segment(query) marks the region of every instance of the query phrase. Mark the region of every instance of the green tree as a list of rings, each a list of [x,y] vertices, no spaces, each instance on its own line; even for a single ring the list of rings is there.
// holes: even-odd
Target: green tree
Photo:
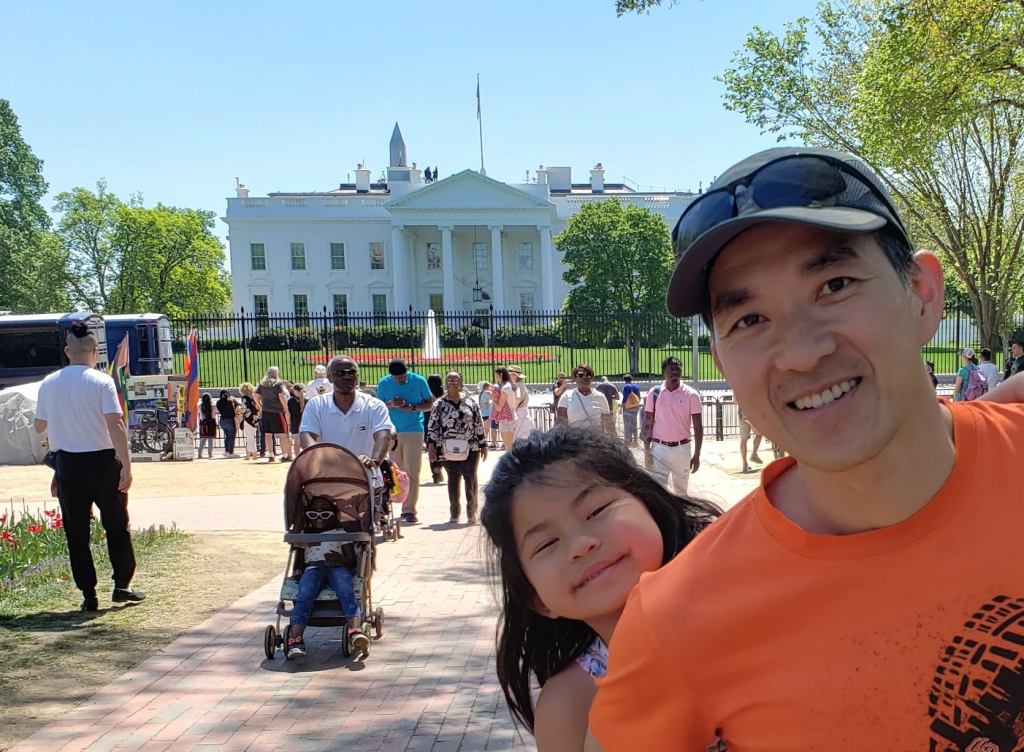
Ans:
[[[637,373],[640,343],[643,333],[639,325],[654,313],[663,313],[668,284],[674,267],[670,236],[662,218],[634,205],[624,206],[614,199],[585,204],[579,213],[570,218],[567,229],[554,239],[567,267],[563,279],[573,287],[566,298],[565,311],[590,317],[605,316],[625,323],[624,338],[629,355],[631,372]]]
[[[50,220],[41,202],[48,188],[42,173],[43,164],[23,139],[17,118],[7,100],[0,99],[0,309],[22,312],[44,312],[66,310],[71,306],[66,291],[66,259],[48,233]]]
[[[98,181],[95,192],[80,188],[58,195],[55,209],[62,215],[56,231],[74,267],[82,272],[72,279],[72,290],[81,305],[102,313],[125,313],[155,311],[175,315],[220,312],[230,300],[230,281],[224,268],[225,256],[223,245],[212,233],[215,217],[214,212],[160,205],[149,209],[143,206],[141,197],[135,196],[127,203],[107,191],[104,181]]]
[[[890,77],[880,73],[882,61],[899,41],[884,0],[848,0],[819,3],[815,22],[803,18],[787,26],[782,36],[755,28],[723,77],[726,105],[766,132],[814,145],[836,148],[858,156],[881,176],[898,202],[913,240],[937,251],[958,277],[971,301],[983,344],[992,347],[1020,304],[1024,283],[1024,111],[1002,101],[959,114],[941,130],[893,127],[896,112],[906,113],[909,105],[887,89]],[[927,48],[916,48],[916,75],[926,79],[931,75],[941,76],[945,63],[933,61]]]
[[[629,13],[644,14],[649,13],[650,9],[663,5],[674,6],[679,0],[616,0],[615,5],[616,12],[619,17]]]

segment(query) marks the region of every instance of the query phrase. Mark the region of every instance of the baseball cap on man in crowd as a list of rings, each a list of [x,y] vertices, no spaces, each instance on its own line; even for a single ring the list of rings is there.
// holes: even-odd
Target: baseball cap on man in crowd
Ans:
[[[710,271],[719,253],[728,243],[745,230],[765,222],[779,221],[854,233],[873,232],[885,228],[912,248],[889,193],[869,168],[853,156],[829,149],[782,147],[766,150],[745,159],[730,168],[686,208],[672,232],[673,250],[677,265],[669,286],[667,308],[672,315],[681,317],[704,313],[707,307],[707,282]]]

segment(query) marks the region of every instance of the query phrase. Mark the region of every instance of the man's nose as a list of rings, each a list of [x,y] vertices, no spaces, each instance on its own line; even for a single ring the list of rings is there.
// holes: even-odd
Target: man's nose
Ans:
[[[775,337],[772,345],[775,352],[774,362],[777,369],[781,371],[812,372],[822,360],[834,354],[838,348],[837,337],[828,324],[813,312],[801,307],[775,319],[774,323]]]

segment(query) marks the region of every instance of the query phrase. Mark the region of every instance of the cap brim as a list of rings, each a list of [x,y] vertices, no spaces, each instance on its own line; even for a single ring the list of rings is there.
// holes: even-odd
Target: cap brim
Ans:
[[[782,222],[855,233],[872,232],[885,226],[889,220],[871,212],[847,207],[812,208],[808,207],[783,207],[729,220],[704,233],[685,251],[672,276],[667,295],[667,309],[675,318],[691,316],[702,312],[707,298],[707,274],[717,256],[728,243],[747,229],[766,222]]]

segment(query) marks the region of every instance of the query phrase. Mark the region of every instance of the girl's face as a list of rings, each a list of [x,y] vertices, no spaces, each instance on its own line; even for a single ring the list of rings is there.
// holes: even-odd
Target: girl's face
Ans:
[[[523,571],[537,594],[536,611],[551,618],[562,617],[586,622],[605,639],[609,637],[632,589],[639,581],[641,573],[657,570],[663,562],[664,549],[661,532],[645,506],[637,498],[599,478],[586,476],[571,462],[559,462],[523,484],[512,503],[512,527]]]
[[[315,499],[306,507],[306,528],[315,532],[334,529],[337,522],[337,511],[333,504],[326,500],[320,499]]]

